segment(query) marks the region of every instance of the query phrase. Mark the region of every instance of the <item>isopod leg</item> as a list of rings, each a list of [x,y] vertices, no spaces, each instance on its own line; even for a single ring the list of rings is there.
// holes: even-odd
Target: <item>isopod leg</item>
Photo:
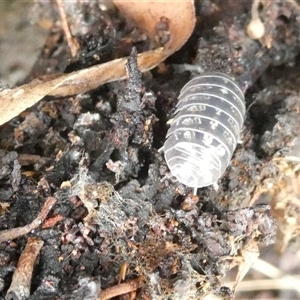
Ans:
[[[219,188],[219,186],[217,182],[214,182],[213,185],[213,187],[215,190],[217,192]]]
[[[162,147],[158,149],[159,154],[160,153],[164,152],[164,147]]]
[[[194,187],[193,191],[193,195],[195,195],[196,197],[197,193],[198,188],[196,187]]]
[[[186,71],[189,71],[196,74],[196,75],[204,73],[204,69],[200,66],[199,65],[185,64],[173,64],[174,71],[177,73],[182,73]]]

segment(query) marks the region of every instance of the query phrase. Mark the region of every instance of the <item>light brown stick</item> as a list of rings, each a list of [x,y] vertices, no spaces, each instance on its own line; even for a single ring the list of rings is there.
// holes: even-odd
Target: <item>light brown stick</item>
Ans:
[[[60,17],[63,30],[65,34],[65,35],[72,57],[75,57],[80,47],[78,41],[73,36],[70,29],[69,22],[68,22],[64,7],[63,1],[61,0],[56,0],[56,5],[57,3],[58,10]]]
[[[30,294],[31,282],[34,265],[37,257],[44,243],[40,238],[29,237],[26,246],[19,259],[17,267],[13,275],[12,282],[10,287],[7,292],[6,300],[12,300],[10,299],[18,300],[25,299],[29,298]]]
[[[133,280],[131,280],[126,282],[107,289],[100,292],[100,294],[98,298],[100,300],[105,300],[121,295],[129,293],[136,290],[141,287],[143,281],[143,277],[141,276]]]
[[[37,218],[33,220],[30,224],[23,226],[25,227],[20,227],[6,230],[0,231],[0,243],[6,241],[11,240],[29,233],[31,231],[41,225],[56,202],[57,201],[56,199],[52,197],[48,197],[40,213],[37,217]]]

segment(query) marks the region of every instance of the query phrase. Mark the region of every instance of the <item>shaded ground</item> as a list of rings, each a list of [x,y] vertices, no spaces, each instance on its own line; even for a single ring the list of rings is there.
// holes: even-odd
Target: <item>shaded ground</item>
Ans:
[[[52,29],[39,58],[25,82],[42,75],[63,71],[69,72],[131,54],[128,64],[128,80],[105,85],[89,93],[61,99],[48,97],[1,127],[0,142],[0,191],[1,207],[0,230],[24,226],[32,222],[40,212],[47,197],[54,197],[57,202],[48,216],[48,224],[20,238],[1,243],[0,254],[1,297],[5,297],[20,255],[24,249],[28,236],[40,238],[44,243],[33,275],[30,299],[97,299],[98,292],[140,277],[136,294],[121,296],[117,299],[200,299],[212,292],[224,298],[232,297],[232,291],[223,285],[223,277],[234,265],[238,265],[240,277],[249,269],[258,254],[258,246],[275,243],[276,223],[270,212],[271,205],[279,223],[277,247],[282,251],[291,246],[295,252],[299,249],[297,230],[298,204],[293,201],[297,198],[299,147],[299,54],[300,44],[299,29],[300,11],[296,2],[264,1],[259,11],[266,27],[266,34],[260,42],[250,39],[244,31],[250,20],[251,1],[238,4],[233,1],[207,1],[196,3],[197,24],[193,35],[184,47],[152,72],[141,75],[137,68],[132,46],[140,52],[148,49],[149,43],[133,24],[127,23],[115,10],[101,11],[98,6],[77,4],[68,6],[70,15],[76,15],[73,21],[81,48],[80,56],[72,60],[59,24]],[[191,190],[169,177],[167,166],[158,150],[162,145],[180,88],[191,78],[190,72],[176,73],[172,64],[198,64],[206,71],[221,71],[234,76],[245,91],[248,110],[242,137],[231,164],[219,183],[218,192],[212,187],[202,188],[195,197]],[[49,4],[35,9],[36,16],[44,10],[56,12]],[[288,222],[291,218],[295,219],[293,230]],[[120,275],[125,267],[126,275]]]

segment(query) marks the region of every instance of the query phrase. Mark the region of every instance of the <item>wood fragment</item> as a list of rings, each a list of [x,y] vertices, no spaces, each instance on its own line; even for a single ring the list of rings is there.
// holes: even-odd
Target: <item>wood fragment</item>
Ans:
[[[78,51],[80,48],[78,41],[73,36],[70,29],[69,22],[68,22],[64,7],[63,2],[62,0],[56,0],[57,8],[58,6],[58,11],[60,16],[62,28],[64,32],[72,57],[74,57],[77,55]]]
[[[38,155],[28,154],[22,154],[22,153],[18,155],[18,160],[21,166],[25,166],[38,164],[42,165],[46,163],[47,161],[48,160]]]
[[[115,286],[107,289],[100,292],[98,299],[105,300],[110,299],[117,296],[129,293],[135,291],[142,286],[143,278],[142,276],[141,276],[137,278]]]
[[[43,225],[42,227],[43,229],[48,228],[50,228],[56,225],[56,224],[64,219],[64,216],[59,214],[55,216],[46,220]]]
[[[118,284],[120,284],[122,280],[123,282],[125,279],[128,266],[127,262],[123,262],[123,263],[120,268],[120,270],[118,276]]]
[[[26,246],[19,259],[17,267],[13,275],[12,282],[6,296],[5,300],[15,300],[28,299],[30,295],[31,282],[34,265],[37,257],[44,243],[44,241],[38,238],[30,237],[27,242]]]
[[[52,197],[48,197],[39,215],[31,223],[23,227],[20,227],[6,230],[0,231],[0,243],[7,241],[12,240],[16,238],[27,234],[34,229],[41,225],[41,224],[46,218],[48,214],[57,201],[56,199]]]
[[[124,79],[126,78],[125,64],[127,63],[127,57],[118,59],[99,65],[94,66],[67,74],[54,74],[56,75],[50,74],[34,80],[29,83],[13,89],[6,89],[0,92],[0,101],[2,104],[3,113],[0,117],[0,125],[5,123],[39,101],[44,97],[48,95],[55,96],[59,96],[63,97],[83,93],[96,88],[106,83]],[[144,52],[138,55],[138,63],[140,71],[144,72],[154,67],[167,58],[162,48],[157,48],[159,49]]]

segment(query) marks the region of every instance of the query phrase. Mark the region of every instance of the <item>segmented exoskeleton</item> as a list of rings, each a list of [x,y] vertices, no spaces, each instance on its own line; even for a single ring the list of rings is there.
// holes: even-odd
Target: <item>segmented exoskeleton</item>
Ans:
[[[214,184],[222,176],[230,161],[237,144],[244,120],[245,112],[245,101],[243,92],[232,78],[224,74],[215,72],[217,73],[205,73],[192,79],[181,90],[178,103],[176,107],[175,115],[167,134],[163,149],[166,161],[172,175],[176,177],[178,181],[190,187],[198,188]]]

